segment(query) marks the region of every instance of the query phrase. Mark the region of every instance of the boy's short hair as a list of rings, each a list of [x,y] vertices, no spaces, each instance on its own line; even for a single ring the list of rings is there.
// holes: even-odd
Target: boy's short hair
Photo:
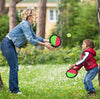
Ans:
[[[85,42],[88,47],[93,48],[95,47],[95,45],[93,41],[94,40],[89,39],[86,39],[82,41]]]

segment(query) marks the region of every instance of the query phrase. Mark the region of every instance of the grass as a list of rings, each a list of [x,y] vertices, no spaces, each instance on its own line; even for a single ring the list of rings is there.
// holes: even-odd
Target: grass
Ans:
[[[86,71],[85,72],[84,68],[81,69],[76,77],[72,79],[67,78],[65,74],[67,69],[68,69],[69,65],[63,64],[61,65],[57,64],[55,65],[44,65],[26,66],[19,66],[19,86],[20,90],[22,93],[21,95],[15,94],[11,94],[9,90],[8,82],[9,72],[9,67],[0,67],[0,70],[2,77],[4,85],[4,87],[0,92],[0,99],[87,99],[87,95],[83,83],[83,79],[85,75]],[[98,76],[96,76],[96,77],[93,81],[95,88],[97,92],[96,97],[92,98],[93,99],[100,99],[100,87],[98,85]]]

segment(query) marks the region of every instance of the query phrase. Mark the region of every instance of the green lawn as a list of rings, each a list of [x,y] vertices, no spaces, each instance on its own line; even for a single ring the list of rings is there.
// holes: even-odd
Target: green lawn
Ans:
[[[21,95],[13,94],[10,93],[8,83],[9,72],[9,68],[7,67],[0,67],[0,70],[4,84],[4,88],[0,91],[0,99],[87,99],[87,95],[83,84],[83,79],[85,75],[86,72],[83,67],[80,71],[79,70],[78,76],[72,79],[67,78],[65,74],[67,69],[68,69],[69,65],[67,64],[61,65],[58,64],[54,65],[44,65],[26,66],[19,66],[19,86],[20,90],[22,93]],[[95,87],[97,92],[96,97],[92,98],[93,99],[100,99],[100,87],[98,85],[98,76],[96,76],[96,77],[93,81]]]

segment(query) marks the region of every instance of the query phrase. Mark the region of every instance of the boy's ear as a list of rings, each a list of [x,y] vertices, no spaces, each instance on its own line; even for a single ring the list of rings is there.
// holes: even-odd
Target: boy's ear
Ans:
[[[88,45],[87,48],[90,48]]]

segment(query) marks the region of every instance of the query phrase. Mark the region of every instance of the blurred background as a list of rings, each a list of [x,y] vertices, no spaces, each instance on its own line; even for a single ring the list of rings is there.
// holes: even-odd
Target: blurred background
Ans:
[[[99,23],[99,17],[100,11],[98,10],[100,5],[99,5],[100,0],[0,0],[0,42],[1,42],[5,35],[10,31],[18,24],[22,21],[21,17],[21,13],[24,9],[29,8],[34,8],[36,11],[37,19],[37,23],[32,25],[33,27],[33,29],[37,36],[49,39],[49,38],[52,34],[56,34],[60,36],[62,41],[62,43],[60,47],[56,49],[54,50],[56,51],[51,52],[44,48],[39,47],[37,51],[35,47],[34,47],[28,43],[27,47],[21,49],[21,50],[18,56],[20,61],[19,60],[19,64],[32,64],[30,65],[37,64],[51,64],[60,63],[58,64],[67,63],[73,63],[78,59],[80,58],[82,41],[85,39],[91,39],[94,41],[95,45],[95,49],[97,53],[96,59],[98,62],[99,64],[100,60],[100,42]],[[5,61],[6,61],[2,54],[0,50],[1,55],[0,56],[0,66],[7,65]],[[39,32],[42,31],[41,33]]]

